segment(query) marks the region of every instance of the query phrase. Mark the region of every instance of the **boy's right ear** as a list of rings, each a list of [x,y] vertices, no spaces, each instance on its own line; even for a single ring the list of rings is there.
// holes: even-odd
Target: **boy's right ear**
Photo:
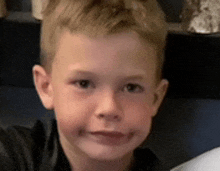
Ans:
[[[53,90],[51,80],[51,75],[48,74],[43,67],[39,65],[35,65],[33,68],[33,76],[35,87],[40,98],[45,108],[49,110],[53,110]]]

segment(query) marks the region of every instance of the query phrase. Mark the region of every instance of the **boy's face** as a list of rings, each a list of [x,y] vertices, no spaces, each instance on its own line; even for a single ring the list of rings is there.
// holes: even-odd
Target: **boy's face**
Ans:
[[[35,82],[39,94],[46,108],[55,110],[61,144],[66,152],[71,151],[75,153],[85,154],[93,159],[104,160],[112,160],[117,159],[132,153],[146,138],[150,131],[152,118],[156,113],[165,94],[168,84],[167,80],[163,80],[158,84],[156,84],[156,53],[152,45],[141,42],[136,33],[122,33],[109,36],[102,38],[89,38],[84,35],[78,34],[72,34],[66,31],[61,37],[58,46],[57,52],[52,67],[51,74],[47,74],[39,65],[34,68]]]

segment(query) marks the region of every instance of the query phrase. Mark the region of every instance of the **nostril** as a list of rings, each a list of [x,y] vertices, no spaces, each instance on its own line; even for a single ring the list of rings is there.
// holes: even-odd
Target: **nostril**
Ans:
[[[120,118],[116,115],[112,118],[117,119],[118,119]]]
[[[100,118],[104,118],[104,114],[100,114],[99,117]]]
[[[108,119],[113,120],[111,119],[115,120],[119,120],[119,116],[117,115],[110,115],[100,114],[97,116],[101,119],[105,118]]]

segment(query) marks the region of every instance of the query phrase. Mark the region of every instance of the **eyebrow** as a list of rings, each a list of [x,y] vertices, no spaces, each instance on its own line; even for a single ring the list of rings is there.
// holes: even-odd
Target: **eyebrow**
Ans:
[[[98,76],[97,74],[89,71],[83,70],[73,70],[69,72],[69,75],[73,75],[74,74],[79,75],[77,74],[81,75],[80,74],[84,75],[97,76]],[[144,79],[144,75],[142,74],[137,74],[137,75],[121,76],[122,79],[126,81],[127,80],[142,80]]]
[[[96,76],[96,74],[92,72],[83,70],[71,70],[69,73],[69,75],[77,74],[88,75],[92,75]]]

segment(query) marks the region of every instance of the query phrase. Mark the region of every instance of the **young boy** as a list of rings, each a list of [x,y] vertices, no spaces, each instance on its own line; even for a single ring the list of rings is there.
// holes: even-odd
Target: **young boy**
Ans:
[[[54,110],[56,119],[46,131],[44,126],[39,120],[31,130],[19,127],[14,127],[5,131],[1,131],[1,144],[0,165],[3,170],[40,170],[108,171],[148,171],[165,170],[155,156],[150,150],[139,148],[148,136],[150,132],[152,119],[155,115],[165,95],[168,85],[168,81],[162,78],[163,54],[167,33],[164,15],[155,0],[110,0],[50,0],[44,12],[44,18],[42,23],[41,56],[41,65],[34,66],[33,71],[35,86],[43,104],[48,110]]]

